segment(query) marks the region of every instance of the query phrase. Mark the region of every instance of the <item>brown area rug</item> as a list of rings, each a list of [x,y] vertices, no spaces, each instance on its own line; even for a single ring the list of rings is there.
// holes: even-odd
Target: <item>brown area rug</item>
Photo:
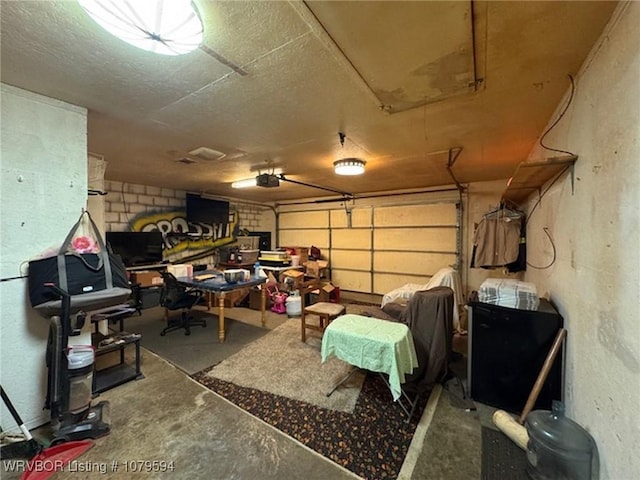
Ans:
[[[301,341],[300,320],[296,318],[289,320],[208,370],[204,370],[204,376],[228,382],[241,387],[248,387],[312,404],[327,409],[350,412],[354,409],[364,377],[360,371],[351,377],[347,385],[337,390],[328,398],[326,393],[353,369],[350,365],[334,357],[322,364],[321,359],[321,338],[313,332],[308,333],[306,344]]]
[[[253,415],[265,421],[329,459],[366,479],[396,479],[407,453],[418,422],[428,399],[422,397],[410,422],[406,423],[406,416],[399,404],[392,401],[391,393],[379,374],[367,373],[352,410],[348,411],[323,407],[285,395],[275,394],[253,386],[244,386],[218,378],[211,374],[215,367],[205,369],[191,376],[197,381]],[[265,378],[263,384],[281,383],[283,376],[289,375],[288,369],[275,371],[265,368],[261,372]],[[291,319],[287,323],[291,322],[299,330],[299,320]],[[265,340],[283,325],[254,343]],[[340,387],[332,396],[344,390],[358,390]],[[283,353],[275,349],[271,354],[276,357]],[[318,368],[319,351],[314,361]],[[301,344],[298,333],[295,340]]]

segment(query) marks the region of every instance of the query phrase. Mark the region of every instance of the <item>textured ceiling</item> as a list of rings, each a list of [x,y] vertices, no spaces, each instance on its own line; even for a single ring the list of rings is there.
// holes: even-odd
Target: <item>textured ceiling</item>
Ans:
[[[88,143],[90,152],[104,156],[108,164],[105,178],[272,203],[333,193],[283,181],[279,188],[230,189],[231,182],[279,167],[292,180],[355,194],[452,185],[446,162],[455,157],[452,172],[460,183],[508,178],[526,156],[569,87],[568,74],[575,75],[613,12],[616,2],[469,2],[461,1],[443,2],[226,2],[195,0],[206,28],[202,48],[181,57],[164,57],[141,51],[109,35],[89,19],[75,1],[1,1],[1,81],[89,109]],[[367,160],[365,175],[341,178],[331,171],[334,159],[353,155]],[[221,159],[205,160],[187,153],[203,145],[226,154]],[[186,157],[196,160],[189,164],[177,161]],[[347,135],[341,147],[338,131]]]

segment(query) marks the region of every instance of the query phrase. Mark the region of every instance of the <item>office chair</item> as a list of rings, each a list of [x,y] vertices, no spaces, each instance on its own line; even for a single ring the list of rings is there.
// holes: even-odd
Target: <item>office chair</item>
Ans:
[[[165,308],[166,316],[168,319],[168,311],[182,310],[180,317],[167,320],[167,326],[159,333],[163,337],[166,333],[183,328],[185,329],[185,335],[190,335],[191,331],[190,326],[199,326],[206,327],[206,319],[194,319],[194,317],[189,315],[190,308],[202,301],[203,296],[203,292],[196,289],[190,289],[179,283],[174,275],[168,272],[161,272],[164,283],[159,304]]]
[[[310,305],[306,305],[306,295],[321,287],[319,282],[315,283],[300,288],[301,306],[301,341],[306,343],[306,330],[311,329],[323,332],[330,322],[346,312],[346,307],[338,303],[324,302],[317,302]],[[318,324],[310,323],[307,315],[317,316],[318,320]]]

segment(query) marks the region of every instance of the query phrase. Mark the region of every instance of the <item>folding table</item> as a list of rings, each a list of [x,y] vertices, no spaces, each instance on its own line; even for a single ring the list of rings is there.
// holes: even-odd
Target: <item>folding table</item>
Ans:
[[[408,327],[404,324],[355,314],[348,314],[339,317],[332,321],[324,331],[321,350],[322,362],[334,356],[356,367],[375,372],[387,374],[388,378],[387,384],[391,391],[394,402],[404,395],[411,405],[411,412],[401,405],[410,418],[416,402],[409,399],[406,393],[402,391],[401,384],[405,382],[405,375],[411,373],[418,365],[416,353],[412,335]],[[331,394],[345,379],[326,395]]]

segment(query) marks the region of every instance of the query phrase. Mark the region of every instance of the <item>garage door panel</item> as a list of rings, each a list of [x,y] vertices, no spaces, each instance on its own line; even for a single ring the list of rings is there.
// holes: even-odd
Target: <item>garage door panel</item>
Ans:
[[[371,278],[369,272],[357,272],[337,269],[335,270],[332,269],[332,283],[344,290],[348,290],[358,292],[371,292]]]
[[[295,230],[281,230],[279,237],[279,246],[316,246],[322,250],[324,249],[328,249],[329,245],[329,230],[311,230],[297,229]]]
[[[429,281],[430,277],[424,276],[417,277],[398,274],[379,274],[374,276],[373,294],[383,295],[408,283],[413,283],[422,285],[426,285]]]
[[[350,227],[349,217],[343,208],[283,213],[279,215],[280,245],[314,245],[320,248],[324,257],[330,260],[331,280],[343,290],[367,293],[382,294],[408,283],[426,284],[432,275],[442,268],[457,264],[459,231],[457,204],[431,203],[420,205],[408,205],[370,206],[351,209]]]
[[[329,228],[329,211],[306,211],[304,212],[297,212],[281,213],[279,217],[279,225],[281,229],[296,228],[318,228],[325,229]]]
[[[344,268],[362,270],[369,272],[371,267],[371,255],[369,251],[348,251],[335,249],[331,249],[331,258],[332,266],[335,265]]]
[[[374,249],[422,251],[455,251],[456,243],[456,229],[449,227],[442,228],[380,229],[374,230]]]
[[[411,226],[434,225],[456,225],[457,221],[456,208],[456,204],[428,204],[426,205],[415,205],[384,207],[374,209],[374,224],[376,227],[385,226]]]
[[[351,227],[355,228],[358,227],[369,227],[371,224],[371,208],[353,208],[351,211]],[[344,228],[348,227],[348,218],[345,210],[331,210],[330,215],[332,228]]]
[[[374,272],[400,272],[410,274],[427,275],[431,275],[435,273],[440,269],[455,264],[456,258],[456,254],[447,254],[396,252],[386,252],[382,253],[374,253],[374,260],[373,264]]]
[[[334,229],[331,237],[332,247],[336,248],[351,249],[363,249],[370,250],[371,246],[371,231],[368,229]]]

